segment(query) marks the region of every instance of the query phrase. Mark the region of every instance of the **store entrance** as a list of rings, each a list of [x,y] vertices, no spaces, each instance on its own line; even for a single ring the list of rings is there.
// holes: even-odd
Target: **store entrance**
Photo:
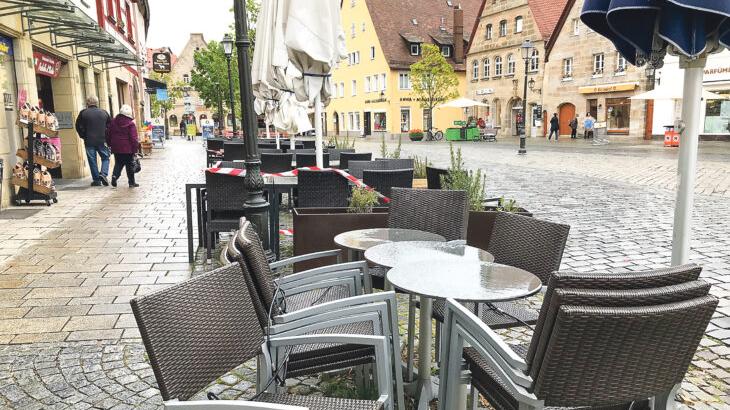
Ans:
[[[50,77],[40,75],[36,75],[36,81],[38,92],[38,107],[44,110],[51,112],[55,112],[53,97],[52,80]]]

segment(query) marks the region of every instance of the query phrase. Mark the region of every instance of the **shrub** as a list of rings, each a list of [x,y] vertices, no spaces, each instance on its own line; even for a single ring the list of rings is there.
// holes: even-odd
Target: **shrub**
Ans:
[[[414,162],[414,178],[426,178],[426,168],[431,165],[427,157],[421,158],[417,156],[413,156],[412,158]]]
[[[374,190],[363,188],[353,188],[352,193],[347,211],[349,213],[372,213],[373,209],[379,202],[378,194]]]
[[[483,210],[483,200],[485,192],[485,177],[479,168],[476,172],[467,170],[464,164],[460,147],[455,154],[452,143],[450,145],[450,154],[451,164],[448,170],[448,174],[441,177],[443,189],[454,190],[461,190],[466,191],[470,210],[479,211]]]

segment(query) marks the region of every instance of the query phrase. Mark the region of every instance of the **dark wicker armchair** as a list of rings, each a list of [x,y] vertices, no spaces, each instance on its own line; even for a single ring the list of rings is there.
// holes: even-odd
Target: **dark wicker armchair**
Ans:
[[[203,199],[206,203],[206,219],[205,230],[207,250],[207,259],[212,259],[212,249],[216,240],[218,233],[223,232],[237,230],[240,217],[245,216],[244,205],[247,195],[244,178],[242,177],[205,172],[206,184],[206,188]]]
[[[331,161],[340,161],[341,159],[341,154],[344,153],[355,153],[355,149],[353,148],[341,148],[343,149],[335,148],[331,148],[327,150],[329,152]]]
[[[448,170],[446,169],[438,168],[427,166],[426,169],[427,189],[442,189],[442,182],[441,180],[442,176],[448,175]]]
[[[207,150],[206,159],[206,163],[207,167],[209,167],[216,162],[222,160],[223,156],[219,153],[224,149],[224,140],[214,138],[206,140],[206,152]]]
[[[471,384],[497,409],[540,408],[544,406],[629,408],[631,404],[653,398],[656,408],[666,408],[671,403],[702,337],[717,304],[717,299],[708,295],[709,285],[701,281],[683,281],[694,276],[695,266],[683,266],[660,272],[647,272],[637,275],[630,273],[608,280],[612,275],[556,275],[549,280],[548,290],[541,309],[541,319],[529,345],[508,345],[466,307],[451,299],[447,301],[443,353],[447,363],[441,374],[440,393],[441,408],[451,409],[458,399],[462,356],[471,372]],[[623,290],[590,288],[609,281]],[[464,349],[464,338],[472,345]]]
[[[348,173],[354,176],[359,179],[363,179],[363,170],[383,170],[390,169],[388,163],[384,161],[364,161],[350,160],[348,164]]]
[[[393,188],[391,192],[390,212],[388,218],[388,227],[395,228],[414,229],[434,233],[442,236],[448,241],[465,239],[468,220],[468,207],[466,191],[430,190],[403,188]]]
[[[297,152],[295,156],[296,168],[309,167],[313,167],[317,166],[316,159],[316,153],[303,153]],[[323,168],[329,168],[329,153],[325,152],[323,154]]]
[[[371,161],[372,157],[372,153],[366,153],[344,152],[340,152],[340,159],[339,168],[344,170],[349,168],[349,161]]]
[[[414,160],[411,158],[377,158],[376,161],[383,161],[388,164],[386,169],[392,170],[397,169],[401,169],[414,168]]]
[[[239,142],[224,142],[224,149],[223,160],[228,161],[241,160],[245,160],[245,147],[243,143]]]
[[[298,193],[297,206],[301,208],[322,207],[347,207],[351,191],[348,181],[343,177],[332,170],[324,171],[317,171],[301,170],[298,175]]]
[[[261,155],[261,172],[268,173],[278,173],[287,172],[292,170],[292,165],[293,153],[271,153],[263,152]]]
[[[297,396],[264,392],[256,398],[256,402],[296,405],[318,410],[341,409],[392,409],[394,397],[392,393],[389,341],[383,336],[329,334],[310,334],[326,333],[326,316],[314,315],[300,320],[302,326],[309,328],[310,335],[296,330],[270,337],[269,343],[262,345],[264,335],[258,323],[244,276],[244,268],[239,264],[231,264],[146,296],[136,298],[131,301],[132,309],[163,399],[173,409],[178,400],[187,400],[203,390],[221,375],[260,355],[258,374],[265,378],[258,381],[261,390],[270,388],[268,381],[277,373],[281,376],[278,363],[272,364],[272,360],[285,356],[285,351],[325,343],[350,343],[372,349],[377,367],[378,384],[379,399],[375,401],[327,398],[311,396]],[[317,320],[324,320],[324,327],[317,325]]]
[[[219,168],[232,168],[245,169],[245,161],[220,161],[218,165]]]
[[[383,195],[387,197],[391,197],[391,190],[393,187],[410,188],[413,186],[413,169],[402,169],[398,170],[363,170],[363,182]]]

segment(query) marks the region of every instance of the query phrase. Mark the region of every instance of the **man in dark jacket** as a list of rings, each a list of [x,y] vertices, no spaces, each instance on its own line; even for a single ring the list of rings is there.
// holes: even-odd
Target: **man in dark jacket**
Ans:
[[[578,121],[578,117],[576,114],[576,117],[571,120],[569,124],[569,125],[571,129],[571,139],[576,139],[577,137]]]
[[[559,126],[559,121],[557,113],[554,113],[554,114],[550,121],[550,133],[548,139],[550,141],[554,132],[556,141],[557,143],[558,139],[559,133],[560,124]]]
[[[82,140],[84,140],[86,153],[91,173],[93,179],[92,186],[108,186],[108,182],[107,178],[109,171],[110,155],[108,147],[105,145],[106,141],[106,129],[111,120],[109,114],[102,109],[98,108],[99,101],[96,96],[89,96],[87,99],[87,108],[81,111],[76,120],[75,127],[78,134]],[[97,156],[101,157],[101,170],[98,169]]]

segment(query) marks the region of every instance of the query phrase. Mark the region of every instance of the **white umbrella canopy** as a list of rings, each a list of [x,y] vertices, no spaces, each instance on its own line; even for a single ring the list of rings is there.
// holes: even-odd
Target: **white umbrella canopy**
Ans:
[[[662,87],[649,91],[630,97],[633,100],[680,100],[684,99],[683,90],[675,87]],[[702,99],[709,100],[725,99],[728,97],[705,90],[702,90]]]
[[[437,106],[437,108],[468,108],[476,106],[485,107],[489,105],[478,101],[462,97],[462,98],[455,99]]]

